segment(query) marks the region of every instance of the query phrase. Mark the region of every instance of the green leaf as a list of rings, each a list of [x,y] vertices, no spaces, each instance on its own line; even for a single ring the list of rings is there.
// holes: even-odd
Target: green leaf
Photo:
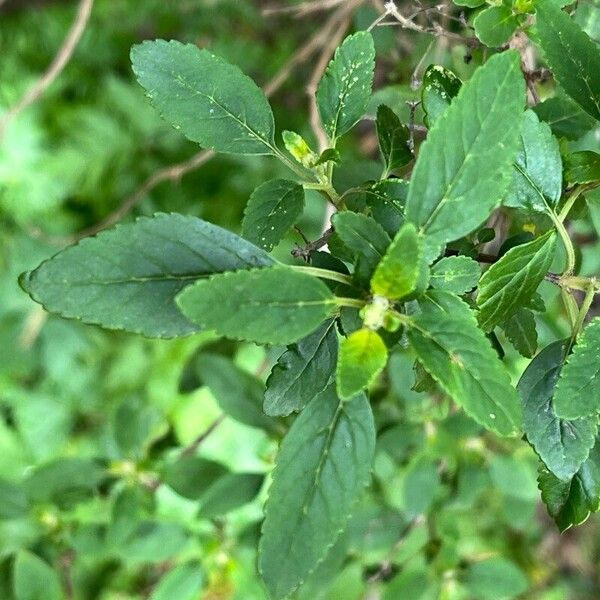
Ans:
[[[279,179],[264,183],[254,190],[246,207],[242,227],[242,234],[247,240],[268,251],[278,244],[284,236],[291,228],[302,213],[304,208],[304,190],[302,186],[295,182]]]
[[[537,350],[537,333],[535,319],[533,313],[529,310],[525,308],[519,308],[512,316],[503,323],[502,327],[507,338],[519,353],[523,356],[531,359],[535,354]]]
[[[370,385],[385,367],[387,363],[388,353],[384,342],[376,332],[366,328],[362,328],[341,341],[336,374],[337,390],[341,399],[348,400]]]
[[[569,185],[578,184],[583,184],[593,182],[600,181],[600,154],[590,151],[580,151],[582,152],[567,153],[565,157],[565,179]]]
[[[543,280],[551,265],[554,255],[556,236],[552,230],[528,243],[513,247],[486,271],[480,281],[477,299],[479,324],[486,331],[491,330],[498,324],[512,316],[519,308],[527,304]]]
[[[528,439],[548,469],[561,480],[570,480],[579,469],[588,456],[595,442],[598,425],[596,416],[586,419],[568,420],[560,419],[555,413],[553,399],[556,383],[563,365],[568,347],[568,341],[557,341],[548,346],[535,357],[522,375],[517,388],[523,401],[524,421],[524,430]]]
[[[453,0],[453,3],[459,6],[465,6],[471,8],[475,8],[485,4],[485,0]]]
[[[588,324],[578,338],[572,353],[570,354],[562,371],[556,387],[554,400],[556,413],[562,418],[569,419],[575,419],[595,415],[600,409],[600,360],[600,318],[597,317]]]
[[[221,58],[192,44],[183,44],[177,41],[155,40],[132,46],[131,59],[136,77],[161,115],[177,129],[181,130],[188,139],[219,152],[257,155],[274,153],[274,121],[271,109],[263,91],[237,67],[230,64]]]
[[[337,309],[336,299],[327,286],[317,278],[283,266],[276,266],[271,268],[223,273],[198,282],[184,290],[176,299],[185,316],[202,327],[213,330],[219,334],[230,338],[269,344],[290,344],[306,336],[319,326],[321,322],[335,313]]]
[[[326,388],[332,380],[336,367],[338,355],[338,336],[336,331],[335,320],[328,320],[311,334],[292,345],[280,356],[267,381],[263,407],[266,414],[273,416],[286,416],[295,411],[299,411]]]
[[[524,113],[520,141],[520,147],[514,164],[513,179],[504,202],[506,206],[542,212],[546,212],[556,205],[562,194],[562,162],[558,142],[553,136],[550,128],[545,122],[540,122],[536,114],[529,110]]]
[[[5,519],[15,519],[26,516],[29,508],[29,504],[25,493],[21,486],[12,483],[0,478],[0,520]]]
[[[516,435],[521,426],[522,412],[519,397],[511,385],[509,375],[485,335],[477,325],[473,312],[457,297],[443,291],[430,291],[427,296],[428,300],[420,303],[423,312],[412,317],[407,332],[409,340],[422,364],[448,395],[464,408],[465,412],[483,426],[503,436]]]
[[[14,563],[13,580],[15,600],[63,600],[64,596],[62,589],[58,572],[37,556],[29,552],[22,550],[17,555]]]
[[[377,110],[376,123],[377,132],[380,150],[384,160],[385,168],[382,178],[385,179],[394,170],[408,164],[413,158],[409,145],[410,134],[407,127],[403,124],[395,113],[388,107],[384,105],[380,105]]]
[[[374,220],[381,225],[388,235],[393,236],[396,234],[405,221],[404,214],[404,209],[409,185],[408,181],[394,178],[376,182],[369,188],[365,191],[366,199],[366,203],[370,210]]]
[[[546,505],[549,513],[555,521],[561,532],[586,521],[590,514],[599,510],[600,506],[600,450],[597,443],[590,452],[589,456],[575,475],[570,481],[562,481],[547,469],[541,467],[538,478],[538,483],[543,501]]]
[[[563,137],[569,140],[574,140],[578,139],[595,126],[596,121],[584,111],[580,107],[580,106],[564,95],[557,95],[542,102],[533,108],[540,119],[548,123],[556,136]]]
[[[321,562],[344,528],[352,509],[370,481],[375,445],[375,428],[370,406],[364,393],[345,403],[338,399],[334,384],[308,404],[295,421],[284,439],[278,455],[266,508],[266,513],[259,550],[259,569],[271,596],[276,599],[284,598],[293,592]]]
[[[547,0],[538,4],[536,8],[537,20],[537,33],[548,64],[556,80],[567,94],[589,114],[596,119],[600,119],[600,52],[597,46],[575,22],[553,2]]]
[[[177,493],[186,498],[193,500],[198,500],[203,496],[209,487],[219,479],[229,472],[222,464],[195,456],[182,456],[174,462],[168,464],[163,468],[162,475],[162,480]]]
[[[492,557],[473,564],[467,569],[465,585],[471,596],[480,600],[511,600],[522,595],[530,587],[524,572],[512,562],[502,557]]]
[[[423,255],[423,243],[413,223],[406,223],[397,234],[387,249],[386,253],[377,266],[371,280],[371,289],[374,294],[382,296],[392,300],[400,299],[412,293],[416,289],[419,277]]]
[[[239,368],[230,360],[222,356],[211,354],[202,354],[197,358],[196,369],[201,379],[210,389],[222,410],[228,415],[240,422],[250,426],[264,429],[269,432],[277,432],[280,428],[277,421],[265,415],[262,410],[262,403],[264,392],[264,384],[257,378]]]
[[[434,264],[431,270],[430,283],[431,287],[462,295],[474,289],[481,275],[481,269],[479,264],[472,259],[466,256],[452,256],[443,258]]]
[[[365,113],[372,89],[374,70],[375,49],[371,34],[363,31],[347,37],[335,53],[334,59],[330,62],[324,75],[320,82],[316,93],[317,105],[325,130],[335,145],[336,139],[351,129]]]
[[[203,574],[201,569],[201,565],[197,562],[188,562],[172,569],[162,577],[150,596],[149,600],[195,600],[197,599],[203,584]]]
[[[425,115],[425,122],[430,128],[449,106],[452,100],[458,93],[462,85],[460,79],[451,71],[439,65],[430,65],[425,71],[423,76],[421,96],[422,104]]]
[[[190,334],[200,329],[180,313],[174,301],[177,294],[188,285],[208,274],[231,270],[271,265],[273,261],[265,252],[239,237],[221,228],[196,218],[173,214],[158,214],[151,218],[140,218],[134,223],[117,226],[94,237],[85,238],[77,244],[67,248],[21,277],[20,283],[33,299],[43,305],[48,311],[112,329],[122,329],[152,337],[172,337]]]
[[[209,488],[202,498],[202,503],[198,515],[202,518],[210,519],[224,515],[251,502],[257,495],[264,481],[264,476],[261,474],[249,473],[230,473],[221,478]]]
[[[337,212],[331,220],[336,233],[342,241],[352,252],[357,262],[357,272],[360,279],[370,280],[372,274],[383,257],[391,241],[384,229],[373,219],[365,215],[349,211]]]
[[[479,12],[473,21],[476,36],[482,43],[489,47],[496,48],[501,46],[508,41],[515,31],[518,25],[518,20],[509,7],[502,5],[497,6],[491,6]]]
[[[525,102],[524,83],[518,54],[509,51],[491,57],[461,89],[454,101],[435,123],[421,147],[412,175],[406,207],[406,217],[418,226],[428,237],[429,257],[436,255],[443,244],[461,238],[479,226],[500,203],[510,182],[511,168],[517,149],[520,119]]]

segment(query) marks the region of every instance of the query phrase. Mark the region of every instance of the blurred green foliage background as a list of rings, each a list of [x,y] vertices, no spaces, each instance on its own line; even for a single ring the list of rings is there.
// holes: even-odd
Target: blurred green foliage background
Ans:
[[[12,600],[255,599],[265,598],[255,567],[255,550],[265,494],[262,475],[271,469],[278,442],[262,430],[222,416],[216,396],[257,394],[279,351],[220,341],[206,333],[175,341],[147,340],[48,316],[18,288],[17,277],[117,210],[158,170],[190,159],[200,150],[160,120],[133,79],[129,64],[129,47],[144,39],[173,38],[209,47],[265,85],[324,23],[322,11],[298,19],[293,13],[264,14],[263,8],[295,4],[246,0],[96,0],[88,26],[68,66],[39,101],[25,110],[6,130],[0,148],[0,599]],[[392,358],[389,381],[374,392],[380,435],[373,488],[330,556],[301,593],[300,598],[411,600],[441,598],[570,600],[600,599],[600,527],[595,516],[579,529],[560,536],[540,505],[533,453],[521,442],[492,440],[462,414],[450,412],[446,400],[410,389],[414,380],[411,357],[399,352]],[[127,219],[159,210],[196,215],[237,232],[249,193],[261,182],[279,175],[280,167],[268,158],[220,156],[179,178],[168,179],[140,197]],[[74,18],[76,2],[8,0],[0,4],[0,107],[10,107],[49,66]],[[473,69],[464,59],[468,48],[413,35],[389,27],[375,31],[378,49],[377,96],[408,118],[407,100],[416,96],[409,82],[424,55],[464,76]],[[272,100],[278,126],[311,137],[305,88],[315,66],[313,57],[295,66]],[[342,150],[356,161],[341,177],[370,173],[375,150],[373,128],[366,123]],[[219,385],[207,387],[197,367],[206,351],[232,359],[217,375]],[[586,272],[597,272],[600,252],[590,224],[579,223]],[[325,216],[322,204],[311,200],[299,227],[311,240],[318,236]],[[561,334],[556,301],[547,289],[549,312],[543,327],[547,341]],[[349,27],[364,28],[377,16],[376,3],[358,3]],[[233,367],[253,375],[245,388],[227,376]],[[222,475],[255,474],[247,483],[227,487]],[[291,236],[276,251],[283,260],[300,236]],[[221,482],[216,489],[193,488],[212,478]],[[515,379],[524,364],[513,356]],[[208,460],[224,467],[211,475]],[[209,438],[198,437],[214,426]],[[599,144],[589,136],[584,144]]]

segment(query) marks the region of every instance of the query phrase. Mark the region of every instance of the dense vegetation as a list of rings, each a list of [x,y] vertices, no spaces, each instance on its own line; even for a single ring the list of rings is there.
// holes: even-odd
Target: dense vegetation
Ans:
[[[20,600],[256,598],[425,600],[594,599],[600,594],[596,511],[600,508],[600,449],[596,443],[600,405],[600,321],[595,318],[600,228],[600,6],[547,0],[497,3],[472,0],[429,6],[361,1],[263,4],[249,1],[97,2],[32,4],[0,1],[3,59],[0,128],[0,348],[0,598]],[[67,58],[45,87],[20,106],[54,59]],[[64,40],[70,27],[76,42],[65,52]]]

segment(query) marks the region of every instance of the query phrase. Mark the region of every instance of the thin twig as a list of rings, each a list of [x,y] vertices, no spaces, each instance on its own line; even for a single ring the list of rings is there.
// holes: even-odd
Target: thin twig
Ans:
[[[222,414],[216,418],[212,424],[190,444],[181,451],[180,456],[189,456],[194,455],[200,446],[219,426],[225,419],[226,415]]]
[[[291,251],[292,255],[296,258],[302,258],[307,261],[308,261],[312,252],[321,248],[326,245],[330,237],[333,235],[334,231],[332,227],[329,227],[320,238],[312,242],[307,242],[303,234],[302,236],[305,240],[305,246],[298,246]]]
[[[7,127],[19,114],[41,97],[60,74],[69,62],[84,32],[90,17],[94,0],[81,0],[73,23],[62,45],[50,66],[46,72],[13,107],[6,112],[0,121],[0,142],[1,142]]]
[[[300,3],[294,6],[284,7],[268,7],[262,10],[262,14],[266,16],[277,14],[293,13],[298,18],[317,12],[325,11],[344,3],[347,0],[314,0]]]

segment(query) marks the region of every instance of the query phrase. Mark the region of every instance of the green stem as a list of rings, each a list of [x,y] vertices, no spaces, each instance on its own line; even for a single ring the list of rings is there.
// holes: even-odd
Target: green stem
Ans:
[[[336,297],[335,300],[337,304],[341,306],[345,306],[355,308],[363,308],[367,303],[363,300],[352,298],[340,297]]]
[[[565,220],[576,201],[583,192],[587,190],[586,186],[581,186],[576,188],[566,201],[558,216],[561,223]]]
[[[337,272],[315,267],[298,265],[292,265],[291,268],[299,272],[301,272],[323,279],[339,282],[350,286],[354,286],[354,283],[351,277]]]
[[[565,274],[569,275],[574,272],[576,261],[575,253],[573,245],[569,235],[561,219],[553,210],[549,210],[548,214],[552,221],[560,237],[565,249],[567,262],[565,270]]]
[[[306,179],[308,176],[312,177],[316,177],[314,173],[303,167],[294,162],[290,159],[282,152],[276,147],[273,147],[272,149],[275,155],[281,162],[298,176],[302,179]]]
[[[585,319],[589,311],[593,301],[595,293],[595,286],[591,283],[587,290],[583,301],[574,325],[571,341],[571,347],[582,330]]]

